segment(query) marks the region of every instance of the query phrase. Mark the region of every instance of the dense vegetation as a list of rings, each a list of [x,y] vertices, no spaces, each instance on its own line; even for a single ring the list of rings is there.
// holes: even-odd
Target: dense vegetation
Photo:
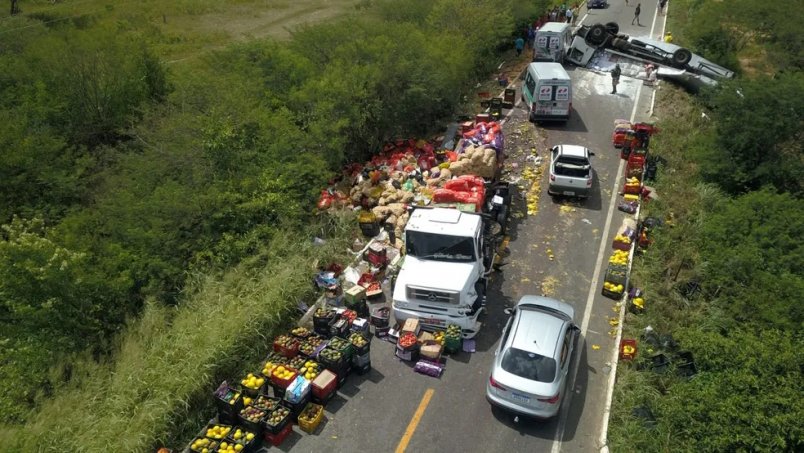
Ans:
[[[0,445],[11,450],[146,451],[161,443],[178,444],[210,414],[208,393],[220,379],[237,374],[262,354],[266,337],[292,313],[298,301],[311,298],[309,279],[313,261],[341,258],[348,219],[319,218],[313,210],[318,193],[346,162],[370,156],[387,138],[420,136],[453,115],[468,89],[499,63],[494,56],[500,46],[509,46],[515,25],[545,7],[545,2],[513,8],[511,1],[427,0],[363,2],[352,18],[295,30],[291,42],[255,40],[206,53],[185,64],[165,65],[161,56],[182,38],[155,25],[154,16],[169,24],[180,13],[192,16],[221,10],[220,2],[141,2],[141,10],[95,3],[81,13],[19,2],[24,14],[0,22],[0,147],[0,222],[3,226],[0,244],[0,381],[7,390],[0,395]],[[326,247],[312,247],[313,235],[327,237]],[[46,12],[24,13],[39,6]]]
[[[609,436],[612,451],[634,452],[655,451],[801,451],[804,445],[801,365],[804,361],[804,340],[800,332],[804,316],[799,297],[804,289],[804,215],[801,186],[804,162],[800,144],[804,106],[804,79],[801,72],[801,34],[783,7],[746,0],[735,2],[709,2],[679,1],[670,4],[670,25],[703,53],[714,51],[721,63],[742,62],[743,76],[695,100],[676,90],[662,89],[656,103],[662,131],[651,144],[651,150],[665,160],[656,187],[662,199],[647,205],[647,214],[665,219],[666,224],[656,231],[654,244],[635,265],[635,284],[648,292],[645,314],[627,314],[624,337],[642,339],[637,363],[619,369]],[[650,371],[650,357],[657,352],[672,356],[672,340],[693,355],[698,373],[690,378],[670,371]],[[658,347],[650,344],[644,329],[649,326],[659,335]]]

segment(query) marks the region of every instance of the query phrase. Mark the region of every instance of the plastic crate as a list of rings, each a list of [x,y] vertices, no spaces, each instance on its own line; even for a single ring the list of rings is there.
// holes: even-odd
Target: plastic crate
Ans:
[[[250,408],[245,408],[238,414],[239,424],[240,425],[248,430],[256,433],[260,436],[263,432],[263,425],[262,421],[263,417],[267,414],[267,411],[261,409],[249,407]],[[258,420],[254,421],[248,419],[244,416],[243,412],[248,410],[255,410],[261,412],[261,414]]]
[[[609,298],[616,300],[620,300],[622,298],[623,292],[615,292],[608,290],[604,287],[601,292],[602,295]]]
[[[278,422],[279,423],[273,424],[269,422],[271,413],[270,412],[263,421],[264,431],[265,434],[278,434],[282,432],[286,427],[290,425],[291,421],[292,414],[288,411],[287,415]],[[284,406],[283,404],[283,408],[288,409]]]
[[[354,355],[365,355],[369,353],[371,344],[371,338],[370,334],[366,334],[361,332],[353,332],[349,339],[350,343],[354,349]],[[364,345],[359,347],[352,341],[351,336],[353,335],[358,335],[362,336],[365,341]]]
[[[232,444],[238,444],[244,446],[240,453],[250,453],[256,451],[260,438],[260,434],[246,430],[241,428],[235,427],[230,433],[226,440],[227,443]],[[236,438],[235,436],[238,430],[241,432],[240,438]],[[252,434],[251,439],[248,439],[248,434]]]
[[[214,393],[216,406],[218,411],[218,415],[221,421],[232,423],[236,421],[238,412],[243,408],[242,392],[234,388],[230,387],[225,380]]]
[[[293,382],[298,374],[298,372],[292,368],[284,367],[293,373],[288,379],[283,379],[279,377],[272,373],[271,378],[271,382],[276,386],[282,388],[287,388],[290,383]]]
[[[263,394],[258,396],[252,403],[252,407],[253,406],[269,411],[275,409],[280,403],[280,398],[275,397],[271,397]]]
[[[217,423],[209,423],[204,429],[201,434],[205,437],[210,439],[219,441],[223,439],[228,435],[232,428],[232,425],[223,424]],[[216,426],[224,428],[224,429],[224,433],[219,437],[215,437],[215,434],[211,434],[210,430]],[[227,428],[229,430],[225,430]]]
[[[273,351],[285,357],[289,358],[293,358],[298,354],[299,348],[299,343],[298,339],[285,335],[281,335],[278,339],[274,341],[273,346]],[[280,343],[280,338],[284,338],[288,343]]]
[[[462,337],[444,337],[444,352],[449,353],[455,353],[461,350],[462,342]]]
[[[278,448],[292,431],[292,425],[287,423],[280,432],[276,433],[272,433],[266,432],[264,435],[264,442],[269,443]]]
[[[304,431],[311,434],[316,430],[323,418],[324,413],[323,406],[312,403],[308,403],[298,418],[299,427]]]

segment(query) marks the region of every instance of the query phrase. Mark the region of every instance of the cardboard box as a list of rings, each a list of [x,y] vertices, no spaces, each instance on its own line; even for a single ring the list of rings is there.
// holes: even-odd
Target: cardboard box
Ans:
[[[424,345],[420,349],[420,353],[421,357],[426,358],[430,360],[439,360],[443,349],[442,345],[433,341],[431,341]]]
[[[423,343],[430,341],[434,341],[435,339],[434,335],[431,333],[426,331],[422,331],[418,337],[418,342]]]
[[[417,335],[419,334],[419,318],[408,318],[405,322],[401,330],[403,332],[411,332]]]
[[[366,295],[366,289],[362,286],[356,285],[351,287],[345,291],[345,298],[350,304],[354,304],[364,299]]]

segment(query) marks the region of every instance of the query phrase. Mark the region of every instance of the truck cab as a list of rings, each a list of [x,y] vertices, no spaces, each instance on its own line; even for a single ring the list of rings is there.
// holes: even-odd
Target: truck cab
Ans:
[[[481,215],[452,208],[426,208],[413,210],[405,230],[405,246],[406,256],[397,276],[393,293],[393,310],[397,322],[402,322],[411,317],[419,318],[421,327],[431,330],[446,328],[448,324],[456,324],[460,326],[466,338],[474,337],[481,327],[478,318],[483,309],[485,293],[485,276],[493,264],[489,259],[484,236],[484,220]]]

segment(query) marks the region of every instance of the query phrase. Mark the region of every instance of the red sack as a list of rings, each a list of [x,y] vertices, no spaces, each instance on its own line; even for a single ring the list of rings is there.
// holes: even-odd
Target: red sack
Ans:
[[[456,162],[458,159],[458,153],[457,153],[454,151],[446,151],[445,154],[449,162]]]
[[[459,179],[453,179],[446,182],[443,188],[450,190],[464,192],[470,192],[470,187],[468,183],[465,179]]]
[[[456,200],[456,195],[457,193],[451,190],[447,189],[435,189],[433,196],[433,201],[437,203],[454,203]]]
[[[332,204],[335,198],[330,194],[328,190],[322,190],[320,198],[317,205],[318,209],[325,210],[329,208]]]

